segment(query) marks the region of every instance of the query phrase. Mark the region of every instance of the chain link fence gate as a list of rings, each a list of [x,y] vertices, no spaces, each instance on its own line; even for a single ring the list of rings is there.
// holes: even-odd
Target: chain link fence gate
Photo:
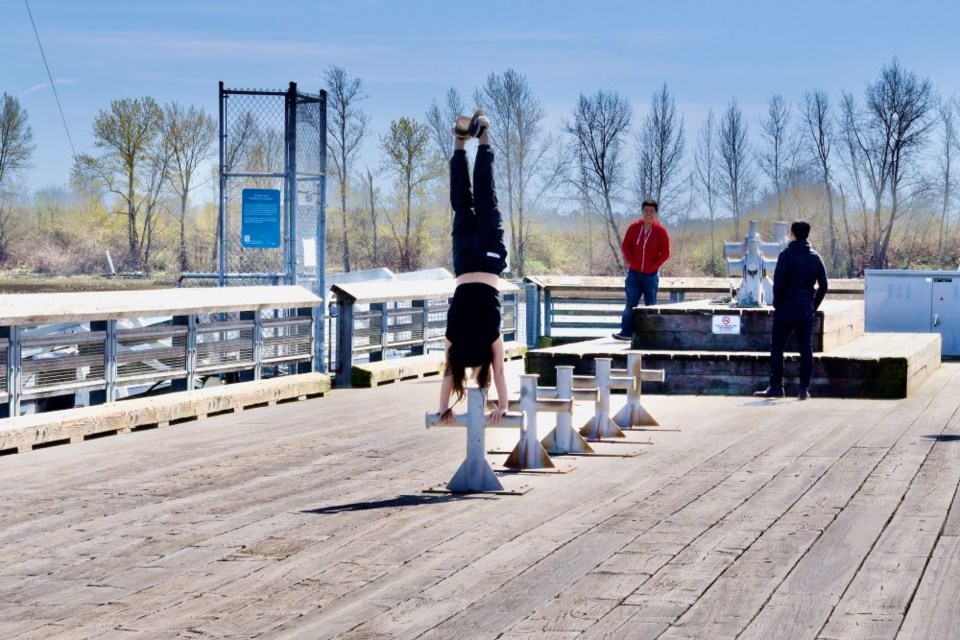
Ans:
[[[183,274],[183,280],[197,282],[215,280],[219,286],[301,284],[326,300],[326,91],[316,94],[300,92],[292,81],[286,91],[246,89],[227,89],[219,82],[219,205],[213,263],[217,265],[217,272]],[[280,201],[279,237],[258,241],[244,229],[243,202],[245,190],[266,190],[267,194],[277,193]],[[325,308],[316,311],[313,340],[313,369],[319,371],[326,370]]]

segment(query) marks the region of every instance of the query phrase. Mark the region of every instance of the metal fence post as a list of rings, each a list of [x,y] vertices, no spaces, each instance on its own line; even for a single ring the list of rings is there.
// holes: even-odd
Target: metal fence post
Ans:
[[[355,322],[354,317],[355,310],[353,301],[345,296],[338,295],[337,304],[339,309],[338,328],[338,343],[340,358],[336,372],[336,386],[341,387],[351,387],[351,380],[353,361],[353,353]]]
[[[518,332],[519,316],[519,296],[517,292],[507,293],[505,302],[512,305],[514,310],[514,326],[513,331],[504,332],[503,337],[504,341],[514,341]]]
[[[6,404],[0,405],[0,417],[14,417],[20,414],[20,400],[22,391],[21,344],[20,338],[21,334],[21,327],[11,326],[0,327],[0,337],[8,339],[7,358],[6,364],[7,398]]]
[[[311,325],[309,330],[312,342],[313,336],[313,319],[314,315],[312,307],[305,307],[296,309],[296,316],[301,318],[306,317],[311,318]],[[310,373],[313,369],[312,357],[310,361],[296,363],[296,373],[299,374]],[[313,352],[313,346],[311,342],[310,349],[311,355]]]
[[[118,371],[117,360],[117,320],[111,320],[107,321],[91,321],[90,326],[91,332],[98,331],[104,331],[104,388],[100,390],[93,390],[90,394],[90,405],[115,402],[116,396],[116,387]]]
[[[380,311],[381,316],[380,325],[380,352],[370,352],[369,358],[371,362],[381,361],[386,359],[386,351],[388,343],[388,323],[389,319],[388,312],[388,303],[374,303],[370,305],[371,311]]]
[[[224,89],[224,83],[220,80],[219,85],[219,194],[218,217],[218,265],[219,269],[218,286],[222,287],[226,285],[225,275],[227,267],[226,255],[227,219],[226,205],[227,189],[226,151],[227,137],[225,126],[227,115],[227,96]]]
[[[240,320],[252,321],[251,337],[252,341],[253,380],[260,380],[262,376],[263,346],[263,325],[261,311],[253,310],[255,311],[242,311],[240,314]]]
[[[423,355],[426,351],[428,335],[428,301],[424,299],[422,300],[413,300],[411,304],[413,309],[420,309],[421,344],[412,346],[411,351],[411,355]]]
[[[297,171],[297,109],[298,103],[297,86],[296,82],[290,82],[286,100],[287,111],[285,138],[286,146],[285,186],[284,191],[288,220],[285,256],[288,261],[286,265],[287,277],[287,284],[297,284],[298,280],[297,243],[298,238],[297,223],[297,202],[298,198]]]
[[[327,347],[327,341],[326,328],[324,320],[328,309],[327,300],[329,295],[326,279],[326,243],[327,239],[326,216],[326,199],[327,195],[326,182],[327,160],[327,94],[326,90],[320,90],[319,95],[319,180],[319,197],[316,226],[316,252],[318,291],[316,292],[323,300],[320,313],[320,321],[315,324],[315,350],[319,364],[318,372],[327,372],[326,361],[324,351]]]
[[[171,387],[173,391],[192,391],[194,386],[194,381],[196,376],[197,354],[197,346],[196,315],[188,315],[186,316],[175,316],[172,321],[173,326],[182,326],[186,327],[186,332],[184,336],[184,352],[185,378],[171,381]]]
[[[526,295],[525,301],[526,313],[526,343],[528,347],[535,348],[540,335],[541,327],[540,292],[538,285],[531,282],[523,283]]]
[[[552,333],[553,311],[552,294],[549,288],[545,288],[543,293],[544,303],[544,316],[543,335],[546,337],[551,337]]]

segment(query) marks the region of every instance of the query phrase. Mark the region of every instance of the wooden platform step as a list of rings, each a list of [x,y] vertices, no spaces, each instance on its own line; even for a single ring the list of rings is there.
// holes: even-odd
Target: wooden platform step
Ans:
[[[83,441],[94,438],[166,426],[227,413],[239,412],[247,409],[327,395],[331,387],[329,376],[317,372],[199,389],[191,392],[182,392],[121,401],[111,404],[15,417],[0,420],[0,453],[26,452],[36,448]]]
[[[444,365],[444,357],[442,352],[436,351],[428,354],[353,365],[351,375],[351,385],[355,387],[368,388],[403,380],[421,378],[428,376],[442,374]],[[527,347],[519,342],[505,342],[505,357],[509,360],[522,358],[527,351]]]
[[[940,365],[940,336],[936,334],[868,333],[846,344],[826,352],[814,354],[814,368],[810,391],[816,397],[852,397],[882,399],[905,398],[920,387]],[[666,380],[662,383],[644,383],[644,392],[668,394],[747,395],[766,385],[769,375],[769,352],[689,351],[642,350],[644,368],[665,369]],[[605,338],[528,352],[526,359],[526,372],[540,374],[541,385],[554,385],[556,365],[573,365],[577,374],[593,374],[594,358],[612,357],[614,367],[625,367],[628,344]],[[799,371],[799,355],[789,352],[785,359],[785,380],[788,392],[794,392]]]

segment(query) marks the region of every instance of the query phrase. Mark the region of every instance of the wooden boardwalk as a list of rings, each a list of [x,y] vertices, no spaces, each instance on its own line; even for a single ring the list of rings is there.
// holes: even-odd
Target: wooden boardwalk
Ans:
[[[577,458],[570,474],[509,477],[534,486],[525,496],[426,496],[421,489],[450,478],[464,452],[463,430],[423,428],[423,413],[434,409],[438,380],[410,381],[377,389],[339,390],[325,398],[0,458],[0,638],[449,638],[560,639],[573,638],[955,638],[960,624],[960,510],[955,501],[960,475],[960,364],[945,364],[914,396],[900,401],[828,400],[764,402],[742,397],[645,397],[650,411],[666,426],[681,425],[683,430],[652,435],[656,443],[634,458]]]

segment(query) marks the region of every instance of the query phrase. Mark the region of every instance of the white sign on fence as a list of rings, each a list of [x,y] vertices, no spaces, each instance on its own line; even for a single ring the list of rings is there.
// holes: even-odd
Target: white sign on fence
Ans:
[[[740,335],[740,315],[714,315],[712,318],[712,334]]]

